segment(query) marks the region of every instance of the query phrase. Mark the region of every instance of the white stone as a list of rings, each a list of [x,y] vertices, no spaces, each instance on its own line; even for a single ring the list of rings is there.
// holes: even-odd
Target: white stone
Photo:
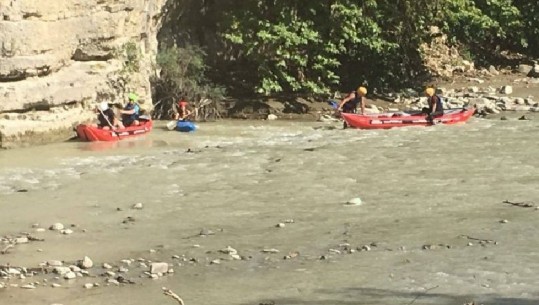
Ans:
[[[29,242],[28,238],[26,237],[19,237],[15,239],[15,242],[18,244],[24,244]]]
[[[513,89],[512,86],[507,85],[502,87],[501,86],[500,93],[505,94],[507,94],[508,95],[513,93]]]
[[[273,121],[271,120],[276,120],[279,118],[274,114],[270,114],[267,116],[267,120]]]
[[[137,210],[143,209],[143,204],[141,203],[137,203],[133,205],[132,208],[133,209],[139,209]]]
[[[229,254],[229,255],[233,254],[237,254],[237,250],[231,247],[232,246],[228,246],[225,248],[218,251],[225,254]]]
[[[167,273],[168,269],[169,268],[168,263],[162,262],[154,262],[156,263],[151,263],[150,268],[150,273],[152,274],[163,273]]]
[[[76,273],[75,273],[71,271],[67,272],[64,276],[64,279],[75,279],[77,277]]]
[[[94,284],[92,283],[87,283],[82,286],[86,289],[90,289],[94,287]]]
[[[60,275],[64,275],[72,271],[69,267],[58,266],[53,269],[53,273],[54,272]]]
[[[357,206],[364,204],[363,203],[361,199],[362,198],[357,197],[355,198],[353,198],[346,202],[346,205],[350,205]]]
[[[79,267],[83,269],[89,269],[93,267],[93,261],[87,256],[85,256],[79,263]]]
[[[73,230],[69,229],[64,229],[66,230],[61,230],[60,232],[65,235],[69,235],[73,233]]]
[[[8,268],[7,271],[8,274],[11,275],[20,275],[21,273],[21,271],[15,268]]]
[[[52,230],[59,231],[64,229],[64,225],[60,223],[56,223],[52,225],[51,225],[49,229]]]
[[[110,264],[106,263],[105,263],[101,266],[105,269],[111,269],[112,267]]]

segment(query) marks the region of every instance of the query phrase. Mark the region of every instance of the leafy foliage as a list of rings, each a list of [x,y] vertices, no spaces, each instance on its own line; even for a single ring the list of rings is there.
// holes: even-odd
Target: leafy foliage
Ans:
[[[533,56],[539,55],[539,7],[534,1],[524,0],[281,0],[221,0],[217,1],[177,0],[169,2],[170,7],[164,28],[168,28],[166,40],[181,45],[188,43],[207,46],[209,70],[202,74],[234,90],[238,88],[265,95],[283,92],[291,93],[326,94],[337,88],[348,90],[362,84],[376,87],[409,85],[420,81],[425,72],[418,47],[431,39],[428,31],[431,26],[437,26],[449,35],[449,41],[464,50],[469,58],[477,59],[486,64],[505,50],[521,52]]]
[[[207,67],[204,61],[204,53],[200,48],[192,46],[188,46],[184,48],[172,47],[163,49],[158,53],[156,62],[161,72],[152,79],[152,81],[157,92],[157,100],[155,112],[155,116],[159,118],[169,116],[173,110],[175,103],[179,98],[184,97],[192,101],[197,101],[203,98],[219,100],[222,99],[225,93],[224,89],[214,85],[206,80],[205,73]]]

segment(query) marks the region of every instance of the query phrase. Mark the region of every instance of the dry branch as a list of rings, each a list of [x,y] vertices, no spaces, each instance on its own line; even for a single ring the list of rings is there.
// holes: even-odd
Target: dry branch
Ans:
[[[162,287],[164,295],[168,296],[177,301],[179,305],[185,305],[184,301],[175,293],[171,290],[165,287]]]

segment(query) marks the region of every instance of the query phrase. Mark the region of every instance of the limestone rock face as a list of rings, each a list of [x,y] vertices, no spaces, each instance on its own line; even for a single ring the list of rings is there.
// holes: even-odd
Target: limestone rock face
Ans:
[[[166,0],[49,0],[45,1],[25,0],[0,0],[0,147],[12,147],[25,143],[46,142],[73,136],[72,129],[76,124],[93,119],[95,115],[92,110],[100,100],[124,103],[126,94],[135,91],[140,97],[141,108],[148,110],[152,107],[150,84],[149,80],[157,48],[156,35],[160,25],[160,14]],[[48,132],[59,136],[49,137]]]

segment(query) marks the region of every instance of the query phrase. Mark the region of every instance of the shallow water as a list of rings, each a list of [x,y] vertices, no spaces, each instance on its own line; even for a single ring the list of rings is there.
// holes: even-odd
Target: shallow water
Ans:
[[[174,262],[170,257],[175,254],[198,258],[199,262],[175,267],[176,275],[157,280],[141,279],[136,286],[98,288],[90,290],[79,288],[89,280],[60,281],[67,289],[40,288],[30,291],[14,288],[0,289],[0,304],[173,304],[160,293],[160,286],[172,288],[189,304],[257,304],[271,300],[279,304],[401,304],[461,304],[472,299],[490,304],[538,304],[539,239],[536,235],[538,211],[507,205],[502,200],[539,202],[539,182],[536,137],[539,126],[532,121],[497,121],[472,118],[467,124],[427,128],[415,127],[379,131],[341,130],[338,123],[270,122],[232,121],[203,124],[197,133],[182,134],[158,128],[145,138],[111,144],[71,142],[24,149],[0,152],[0,235],[32,232],[32,224],[39,223],[44,228],[55,222],[74,225],[72,235],[63,235],[49,231],[35,234],[46,241],[18,246],[6,255],[0,255],[0,265],[37,266],[40,262],[53,259],[73,262],[88,254],[96,263],[115,263],[121,259],[142,257],[156,261]],[[217,251],[229,245],[251,259],[210,265],[210,260],[227,257]],[[354,248],[374,243],[370,251],[343,255],[328,251],[347,242]],[[498,242],[481,246],[464,235]],[[202,228],[212,229],[217,234],[204,238],[197,236]],[[343,203],[360,196],[363,205],[349,206]],[[278,229],[275,224],[292,218],[295,222]],[[263,248],[280,249],[278,254],[260,253]],[[144,203],[143,211],[129,209],[136,202]],[[282,260],[290,252],[300,252],[296,259]],[[132,223],[121,223],[128,215],[137,219]],[[423,245],[432,245],[441,245],[432,250],[424,250]],[[137,279],[142,272],[133,270],[131,276]],[[90,282],[103,282],[99,277]]]

